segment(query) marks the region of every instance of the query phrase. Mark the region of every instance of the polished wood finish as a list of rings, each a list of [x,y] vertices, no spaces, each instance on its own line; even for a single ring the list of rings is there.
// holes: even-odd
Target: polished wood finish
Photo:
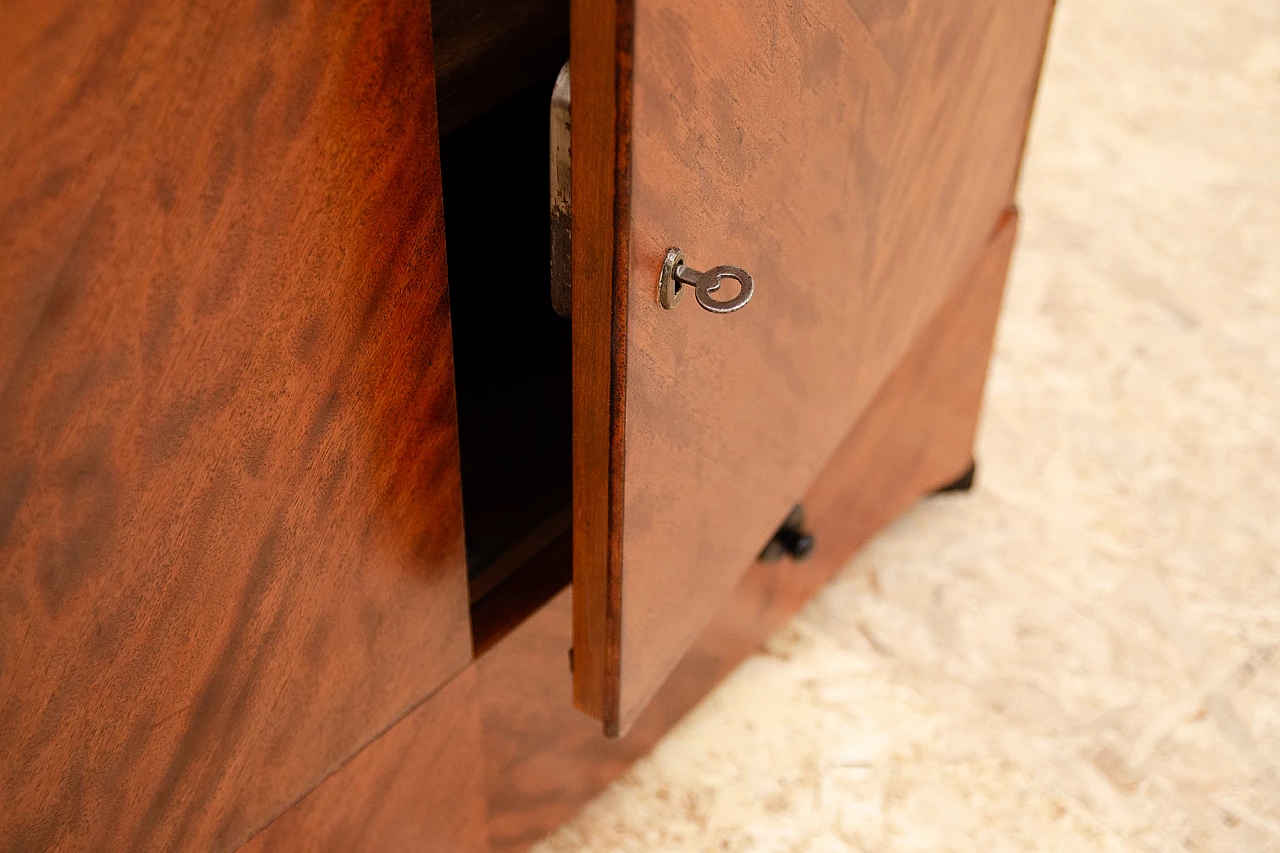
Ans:
[[[833,0],[775,5],[638,0],[630,3],[587,2],[573,20],[575,486],[575,694],[578,705],[617,734],[635,719],[852,426],[980,250],[988,228],[1012,195],[1052,3]],[[702,312],[691,299],[670,312],[659,308],[656,292],[662,257],[670,246],[682,247],[695,267],[734,263],[755,276],[756,298],[742,311],[725,317]]]
[[[413,853],[483,853],[487,852],[486,791],[482,760],[481,721],[477,706],[475,669],[469,667],[240,848],[241,853],[364,853]]]
[[[592,721],[572,710],[564,700],[571,686],[571,590],[565,588],[528,618],[505,618],[514,628],[467,670],[252,839],[243,850],[444,850],[519,853],[564,821],[644,754],[719,681],[792,616],[870,537],[913,502],[947,482],[969,464],[1004,281],[1017,226],[1013,210],[1002,215],[975,264],[920,335],[803,499],[821,544],[811,561],[753,565],[624,739],[604,739]],[[562,576],[571,560],[565,538],[541,555],[537,570],[512,577]],[[487,798],[487,841],[477,798]],[[507,601],[538,599],[512,593]]]
[[[569,590],[561,594],[478,661],[489,793],[490,842],[494,853],[519,853],[571,816],[653,745],[669,728],[820,589],[872,535],[918,499],[952,479],[968,466],[1016,221],[1012,212],[1001,217],[975,264],[922,332],[803,498],[819,546],[810,561],[753,564],[625,737],[605,740],[591,721],[567,709],[562,697],[572,682],[566,656],[571,640]]]
[[[468,662],[470,652],[428,11],[418,0],[334,3],[16,0],[0,14],[0,484],[0,849],[232,849]]]
[[[961,287],[957,288],[877,395],[871,408],[833,455],[822,475],[806,493],[803,501],[815,530],[823,529],[819,545],[823,562],[855,553],[872,533],[903,512],[915,499],[953,482],[970,467],[978,422],[978,403],[982,396],[1009,262],[1017,231],[1017,209],[1009,208],[999,219]]]
[[[572,591],[565,589],[477,660],[484,735],[490,838],[492,853],[518,853],[558,826],[648,749],[653,741],[635,730],[623,740],[602,738],[598,723],[578,712],[566,700],[573,688],[570,664]]]
[[[577,708],[600,720],[616,708],[620,603],[619,569],[621,548],[623,388],[627,310],[626,281],[628,238],[630,115],[633,0],[578,0],[571,5],[571,126],[573,227],[572,232],[572,323],[573,471],[572,480],[574,580],[573,615],[578,659],[572,691]]]

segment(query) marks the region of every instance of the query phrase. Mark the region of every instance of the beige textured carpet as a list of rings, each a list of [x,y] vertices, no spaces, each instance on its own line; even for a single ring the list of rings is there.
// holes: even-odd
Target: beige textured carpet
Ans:
[[[759,655],[749,661],[629,773],[537,851],[935,851],[1280,850],[1280,2],[1276,0],[1060,0],[1021,193],[1024,218],[980,438],[981,485],[974,495],[926,501],[877,540]]]

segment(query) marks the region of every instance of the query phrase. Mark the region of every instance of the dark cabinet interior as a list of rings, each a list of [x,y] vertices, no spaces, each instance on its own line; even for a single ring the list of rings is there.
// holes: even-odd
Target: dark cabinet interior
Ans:
[[[523,569],[548,573],[544,561],[529,563],[569,531],[571,508],[571,331],[569,321],[553,312],[549,296],[548,110],[556,73],[567,57],[567,11],[533,4],[482,4],[476,10],[448,5],[436,7],[437,65],[450,70],[440,83],[442,181],[454,353],[467,563],[473,605],[493,595],[530,596],[528,585],[504,584]],[[567,582],[567,571],[550,573],[563,579],[524,604],[535,607]],[[511,57],[489,48],[515,39],[526,49]],[[496,19],[485,11],[509,6],[521,13]],[[505,76],[514,61],[524,69],[509,82]],[[470,117],[454,128],[446,124],[446,109],[452,109],[452,123]],[[530,66],[546,74],[530,78]]]
[[[570,8],[569,0],[436,0],[431,6],[438,113],[441,133],[446,135],[512,97],[527,91],[532,80],[552,79],[569,56]]]

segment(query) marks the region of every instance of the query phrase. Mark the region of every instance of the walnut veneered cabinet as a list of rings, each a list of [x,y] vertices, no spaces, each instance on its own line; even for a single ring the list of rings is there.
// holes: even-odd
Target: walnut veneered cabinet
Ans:
[[[232,0],[224,2],[17,0],[0,9],[0,803],[0,850],[524,850],[620,773],[886,523],[922,495],[969,479],[974,432],[1017,217],[1012,203],[1053,0],[820,0],[726,4],[664,0]],[[674,247],[692,272],[730,265],[749,272],[752,299],[734,313],[706,312],[692,295],[666,308],[659,279]],[[758,562],[781,538],[802,505],[809,560]],[[559,224],[567,251],[553,275],[548,165],[568,189]],[[568,143],[555,153],[551,91],[568,60]]]

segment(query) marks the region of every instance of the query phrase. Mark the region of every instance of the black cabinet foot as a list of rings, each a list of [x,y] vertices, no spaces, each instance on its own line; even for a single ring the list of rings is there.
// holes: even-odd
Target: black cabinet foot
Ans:
[[[775,562],[786,556],[797,562],[807,559],[814,549],[815,541],[813,534],[805,528],[805,516],[803,507],[797,504],[792,509],[787,518],[771,540],[758,557],[761,562]]]
[[[971,491],[975,483],[976,467],[976,463],[972,459],[966,471],[954,481],[935,490],[934,494],[940,494],[958,492],[966,492]]]

